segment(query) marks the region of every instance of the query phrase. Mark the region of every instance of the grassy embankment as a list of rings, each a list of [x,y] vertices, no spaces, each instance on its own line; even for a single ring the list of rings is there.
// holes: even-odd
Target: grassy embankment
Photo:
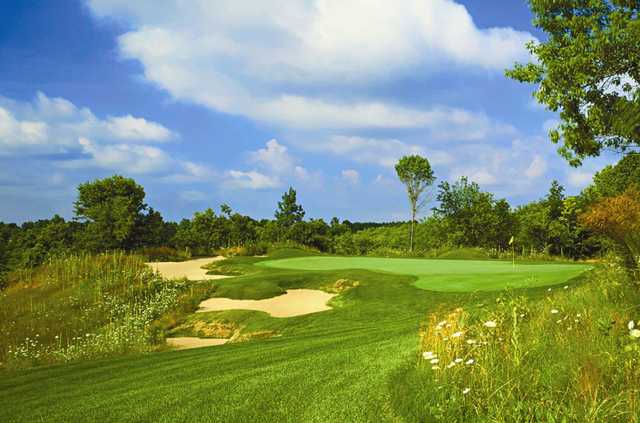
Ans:
[[[637,313],[638,295],[624,281],[624,275],[613,268],[604,268],[564,286],[534,288],[505,292],[448,293],[415,288],[416,277],[365,270],[295,270],[254,266],[261,258],[238,258],[219,265],[246,276],[218,281],[215,295],[233,298],[268,298],[291,288],[336,288],[336,281],[347,279],[353,287],[332,300],[333,311],[277,320],[261,312],[243,311],[200,313],[180,329],[187,333],[199,320],[202,325],[226,322],[253,332],[263,332],[278,336],[217,347],[136,356],[7,372],[0,381],[0,420],[88,421],[177,420],[202,421],[409,421],[490,419],[500,421],[543,418],[560,420],[563,415],[580,422],[592,418],[628,421],[635,409],[638,352],[626,324]],[[442,319],[450,337],[460,331],[463,343],[446,343],[433,329]],[[421,357],[424,350],[437,354],[442,370],[431,369],[435,364]],[[474,364],[446,369],[449,360],[474,358]],[[488,320],[497,322],[495,329],[482,326]],[[492,280],[491,272],[479,277]],[[471,389],[466,395],[462,393],[468,384]]]
[[[8,276],[9,287],[0,292],[0,367],[19,367],[56,362],[67,362],[114,355],[154,350],[164,345],[164,331],[172,326],[184,316],[196,310],[200,300],[209,296],[213,290],[211,284],[180,281],[164,281],[152,272],[140,256],[114,253],[94,256],[70,256],[51,260],[35,269],[12,272]]]

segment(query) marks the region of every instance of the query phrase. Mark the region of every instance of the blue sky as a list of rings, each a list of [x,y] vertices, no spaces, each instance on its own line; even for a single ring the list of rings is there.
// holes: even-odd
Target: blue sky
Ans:
[[[556,117],[531,101],[532,88],[504,78],[503,69],[515,61],[530,60],[523,43],[545,37],[533,27],[526,1],[378,0],[333,0],[241,2],[229,0],[210,1],[36,0],[0,3],[0,220],[19,222],[59,214],[71,218],[77,183],[117,173],[133,177],[146,188],[148,203],[172,220],[190,216],[195,211],[227,202],[236,210],[257,217],[270,217],[279,197],[290,184],[296,188],[309,217],[337,216],[354,220],[387,220],[407,218],[405,192],[395,178],[392,165],[403,154],[418,153],[430,158],[440,181],[466,176],[515,205],[543,196],[553,178],[561,181],[570,193],[577,193],[610,158],[592,160],[574,170],[558,157],[546,134]]]

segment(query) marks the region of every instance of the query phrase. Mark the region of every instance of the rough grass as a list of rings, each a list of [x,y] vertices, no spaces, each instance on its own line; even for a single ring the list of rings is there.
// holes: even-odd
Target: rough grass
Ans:
[[[13,272],[9,276],[10,286],[0,293],[0,366],[19,367],[61,361],[68,361],[150,350],[163,343],[163,332],[177,323],[185,315],[196,310],[199,300],[213,292],[212,285],[163,280],[144,264],[144,257],[120,253],[93,255],[74,255],[53,259],[38,268]]]
[[[393,391],[396,408],[406,421],[532,421],[627,422],[639,421],[640,415],[640,340],[631,334],[629,323],[640,318],[640,294],[636,285],[629,282],[621,269],[614,266],[599,269],[590,275],[588,283],[547,290],[542,297],[510,293],[499,295],[493,303],[469,303],[429,313],[421,331],[421,350],[414,363],[397,373],[392,381],[400,388]]]

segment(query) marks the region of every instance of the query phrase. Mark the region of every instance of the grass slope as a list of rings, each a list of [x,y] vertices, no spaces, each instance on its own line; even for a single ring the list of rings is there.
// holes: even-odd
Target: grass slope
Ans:
[[[216,295],[234,298],[268,298],[290,288],[320,288],[343,277],[360,282],[357,288],[346,291],[332,301],[333,311],[278,320],[260,312],[220,312],[219,317],[240,319],[256,330],[274,330],[282,336],[269,339],[186,351],[176,351],[7,372],[0,379],[0,421],[161,421],[390,421],[398,418],[397,389],[392,380],[398,369],[414,361],[420,346],[419,327],[428,312],[481,301],[489,303],[495,299],[495,293],[460,294],[435,292],[418,289],[413,285],[414,277],[361,270],[305,271],[253,265],[260,259],[236,258],[223,265],[248,275],[216,282]],[[542,296],[545,289],[527,290],[529,297]],[[216,317],[216,313],[202,313],[203,319]]]
[[[577,264],[518,264],[514,267],[512,263],[503,261],[444,260],[356,257],[337,257],[315,256],[317,257],[293,258],[264,261],[259,265],[276,268],[306,270],[366,269],[376,271],[417,276],[416,286],[422,289],[447,292],[489,291],[500,290],[507,288],[527,288],[558,284],[577,276],[590,267]]]

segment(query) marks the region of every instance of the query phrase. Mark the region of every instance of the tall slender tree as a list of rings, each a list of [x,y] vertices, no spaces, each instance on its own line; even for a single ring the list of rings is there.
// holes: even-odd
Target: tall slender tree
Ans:
[[[417,155],[403,156],[395,166],[396,173],[401,181],[406,187],[410,205],[411,213],[410,239],[409,246],[409,250],[413,252],[415,223],[417,214],[420,210],[431,198],[427,190],[432,186],[436,179],[428,159]]]

